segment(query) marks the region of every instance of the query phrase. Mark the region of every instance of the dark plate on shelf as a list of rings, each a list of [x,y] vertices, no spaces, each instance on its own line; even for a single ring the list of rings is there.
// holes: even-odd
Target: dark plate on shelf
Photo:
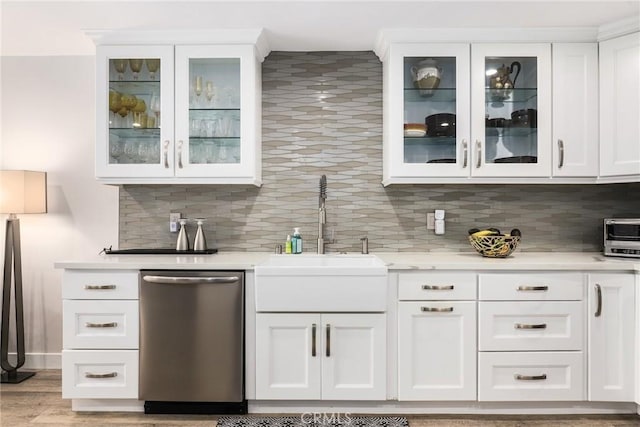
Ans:
[[[493,162],[496,163],[537,163],[537,156],[513,156],[511,157],[507,157],[494,159]]]
[[[106,248],[102,251],[106,254],[121,255],[129,254],[130,255],[160,255],[164,254],[173,255],[198,255],[213,254],[217,253],[218,249],[195,250],[179,251],[175,249],[166,248],[152,249],[143,248],[135,249],[129,249],[113,250],[110,248]]]
[[[427,161],[427,163],[456,163],[456,159],[448,158],[443,158],[441,159],[435,159]]]
[[[456,115],[449,113],[438,113],[426,117],[425,120],[427,136],[434,137],[440,137],[447,136],[452,137],[456,136]]]

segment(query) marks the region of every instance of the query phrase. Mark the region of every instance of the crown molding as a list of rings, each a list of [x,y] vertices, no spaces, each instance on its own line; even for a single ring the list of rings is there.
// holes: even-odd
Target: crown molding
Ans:
[[[603,25],[599,27],[598,36],[598,41],[602,41],[640,31],[640,16],[634,16]]]
[[[254,44],[257,58],[261,63],[270,52],[270,48],[263,30],[259,29],[212,29],[188,30],[84,30],[84,34],[92,40],[96,46],[101,45],[132,45],[143,44],[150,45],[169,44],[173,45],[188,44],[206,44],[210,45],[215,44],[231,45],[236,44]]]
[[[382,61],[388,53],[389,45],[393,43],[442,43],[453,42],[458,43],[462,42],[473,43],[496,43],[515,42],[519,43],[536,42],[597,42],[598,28],[594,27],[583,27],[569,28],[552,27],[548,28],[443,28],[439,29],[431,28],[427,29],[423,28],[407,29],[409,28],[383,29],[378,32],[374,46],[374,51]]]

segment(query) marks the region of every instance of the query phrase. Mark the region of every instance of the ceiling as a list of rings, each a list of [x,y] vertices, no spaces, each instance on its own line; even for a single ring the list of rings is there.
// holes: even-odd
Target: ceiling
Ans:
[[[117,0],[105,1],[0,0],[1,54],[6,56],[73,55],[94,55],[94,44],[82,31],[89,29],[190,29],[263,28],[271,50],[291,51],[346,50],[373,50],[378,31],[385,28],[427,28],[431,30],[445,28],[531,28],[549,27],[594,28],[626,18],[640,15],[640,1],[603,0],[599,1],[481,0],[415,1],[339,0],[288,0],[280,1],[266,0],[138,1],[134,2]]]

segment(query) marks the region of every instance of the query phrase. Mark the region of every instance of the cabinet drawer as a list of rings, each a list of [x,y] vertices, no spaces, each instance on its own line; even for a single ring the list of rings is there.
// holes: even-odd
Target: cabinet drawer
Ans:
[[[586,395],[585,388],[584,354],[580,352],[508,352],[484,353],[480,352],[478,356],[478,401],[564,401],[585,400]]]
[[[63,348],[68,349],[137,349],[139,345],[139,308],[137,300],[63,300]]]
[[[479,274],[479,300],[583,300],[585,277],[582,273],[560,273],[548,273],[539,274],[535,273],[505,274]]]
[[[551,350],[582,350],[584,337],[584,307],[582,301],[559,302],[479,302],[479,351],[486,351]]]
[[[62,298],[65,299],[138,299],[138,283],[139,271],[96,271],[74,270],[65,270],[63,275]]]
[[[476,300],[476,273],[455,273],[429,272],[427,273],[399,273],[399,300]]]
[[[138,399],[138,350],[118,350],[106,351],[84,350],[62,350],[62,398],[116,398],[120,399],[131,398]]]

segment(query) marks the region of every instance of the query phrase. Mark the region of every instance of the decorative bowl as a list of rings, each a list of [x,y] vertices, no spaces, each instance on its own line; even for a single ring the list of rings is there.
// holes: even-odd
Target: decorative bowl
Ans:
[[[485,257],[498,258],[504,258],[510,256],[517,247],[520,241],[520,236],[514,236],[494,235],[492,236],[468,236],[469,241],[474,249],[480,254]]]

